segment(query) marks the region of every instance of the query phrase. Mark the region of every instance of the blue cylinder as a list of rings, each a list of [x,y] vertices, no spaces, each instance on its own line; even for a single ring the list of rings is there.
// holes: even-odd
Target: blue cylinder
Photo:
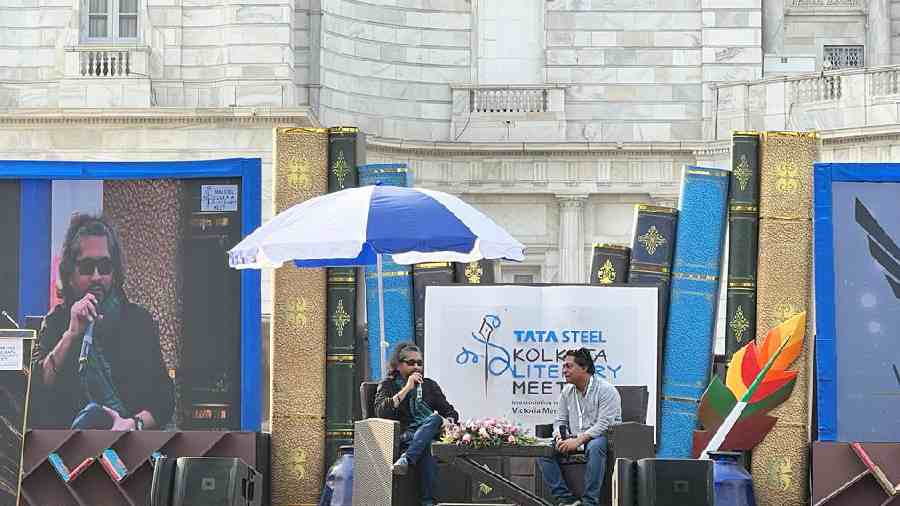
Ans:
[[[353,472],[354,455],[353,454],[353,446],[340,446],[338,452],[338,458],[330,469],[326,478],[326,487],[331,488],[330,506],[352,506]]]
[[[734,452],[722,451],[718,452],[710,452],[709,456],[714,462],[715,506],[756,506],[752,477],[740,463],[741,452]]]

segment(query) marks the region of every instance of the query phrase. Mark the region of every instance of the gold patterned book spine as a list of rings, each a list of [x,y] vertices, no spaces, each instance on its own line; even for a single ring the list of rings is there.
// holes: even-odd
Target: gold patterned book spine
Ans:
[[[816,149],[815,133],[767,132],[760,136],[760,222],[758,263],[757,336],[765,336],[770,329],[798,312],[809,311],[811,270],[812,224],[812,178]],[[779,418],[774,428],[753,451],[752,467],[757,503],[761,506],[798,506],[807,504],[809,421],[809,390],[813,339],[808,326],[802,354],[790,368],[799,372],[793,394],[769,415]],[[815,319],[808,315],[807,323]]]
[[[275,270],[272,371],[273,384],[272,399],[272,505],[277,506],[313,505],[317,503],[324,471],[326,319],[326,269],[300,269],[290,264]],[[299,128],[276,128],[273,153],[276,213],[297,204],[327,192],[327,171],[328,141],[327,129]]]

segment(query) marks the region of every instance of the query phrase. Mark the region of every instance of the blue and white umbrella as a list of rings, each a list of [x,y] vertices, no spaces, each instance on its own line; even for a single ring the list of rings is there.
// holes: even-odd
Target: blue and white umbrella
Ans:
[[[230,265],[235,268],[275,268],[292,261],[299,267],[326,267],[377,265],[382,366],[386,363],[386,343],[384,335],[382,256],[388,253],[397,264],[410,264],[439,261],[469,262],[484,259],[501,259],[520,261],[524,260],[524,245],[482,213],[455,196],[431,190],[378,185],[347,189],[308,200],[282,212],[250,234],[228,253]]]

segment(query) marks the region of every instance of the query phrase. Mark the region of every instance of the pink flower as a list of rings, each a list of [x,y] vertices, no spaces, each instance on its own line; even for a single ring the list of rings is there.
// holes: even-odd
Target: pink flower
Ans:
[[[468,434],[463,435],[462,440],[463,443],[467,444],[471,442],[472,441],[472,437],[471,435],[467,433]]]
[[[496,424],[496,420],[492,418],[489,418],[484,421],[484,425],[490,427],[495,425]]]
[[[514,426],[512,426],[509,431],[512,434],[517,434],[518,432],[518,427]]]
[[[507,440],[510,444],[514,444],[516,443],[516,439],[515,436],[511,435],[510,435]]]

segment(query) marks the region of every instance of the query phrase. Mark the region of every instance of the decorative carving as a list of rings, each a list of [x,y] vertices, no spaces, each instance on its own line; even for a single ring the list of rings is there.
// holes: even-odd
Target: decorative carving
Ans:
[[[743,338],[743,334],[749,326],[749,322],[746,318],[740,305],[739,304],[733,318],[729,325],[734,334],[736,341],[740,342]]]
[[[606,260],[602,267],[599,269],[597,274],[599,283],[602,284],[610,284],[614,282],[616,276],[616,272],[609,258]]]
[[[787,160],[780,165],[777,170],[777,175],[776,188],[779,192],[788,194],[793,193],[797,193],[801,187],[800,176],[798,167],[791,161]]]
[[[310,167],[308,162],[304,160],[290,160],[287,165],[288,184],[302,191],[308,191],[312,185],[312,178],[310,172]]]
[[[788,457],[784,456],[781,456],[774,459],[772,463],[771,474],[771,479],[776,485],[778,490],[782,491],[786,491],[790,489],[794,480],[794,472],[793,467]]]
[[[746,191],[747,186],[753,174],[749,162],[746,155],[742,154],[738,163],[734,170],[734,174],[739,184],[740,191]]]
[[[658,247],[663,245],[667,242],[664,236],[659,233],[655,225],[652,225],[645,234],[638,237],[638,241],[642,244],[649,255],[654,255]]]
[[[480,284],[483,274],[483,270],[478,260],[473,262],[469,262],[466,266],[464,274],[469,284]]]
[[[777,317],[780,322],[782,322],[799,313],[801,311],[794,304],[790,303],[782,303],[777,306]]]
[[[297,450],[297,452],[291,460],[291,466],[294,471],[298,474],[298,479],[303,480],[306,476],[306,464],[307,458],[306,451],[302,448]]]
[[[342,337],[345,327],[350,321],[350,316],[343,306],[343,300],[339,298],[337,306],[331,318],[336,328],[338,337]]]
[[[332,171],[336,178],[340,189],[344,189],[344,180],[350,173],[350,169],[345,158],[343,150],[340,150],[338,156],[332,166]]]
[[[292,325],[301,326],[306,326],[309,320],[309,311],[310,309],[305,298],[301,296],[288,303],[287,304],[286,312],[289,320]]]

